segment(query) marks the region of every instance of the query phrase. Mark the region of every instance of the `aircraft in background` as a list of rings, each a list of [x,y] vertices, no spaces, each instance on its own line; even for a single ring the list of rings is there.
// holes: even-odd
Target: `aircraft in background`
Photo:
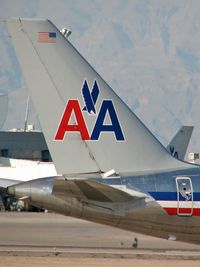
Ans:
[[[42,178],[57,175],[57,173],[53,163],[51,162],[43,162],[30,160],[22,159],[6,158],[0,157],[0,186],[3,187],[31,180],[38,178]]]
[[[7,193],[19,198],[26,197],[33,205],[67,215],[124,229],[164,238],[195,243],[200,243],[200,166],[180,161],[170,155],[161,144],[91,66],[49,20],[19,19],[7,19],[6,24],[18,59],[33,102],[39,118],[57,172],[63,175],[29,181],[8,187]]]
[[[183,160],[184,160],[185,156],[191,137],[193,130],[194,127],[192,126],[182,126],[181,128],[174,137],[169,144],[168,143],[167,149],[171,155],[178,159]]]

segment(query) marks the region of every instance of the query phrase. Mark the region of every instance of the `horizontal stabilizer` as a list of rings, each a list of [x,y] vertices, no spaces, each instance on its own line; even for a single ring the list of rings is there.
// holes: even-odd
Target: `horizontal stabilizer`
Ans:
[[[91,180],[76,180],[72,181],[72,180],[68,181],[68,180],[57,179],[54,183],[54,189],[53,193],[57,195],[61,193],[61,195],[64,191],[65,193],[69,191],[74,192],[74,196],[78,197],[78,193],[76,192],[81,192],[82,196],[81,197],[83,200],[83,196],[88,200],[92,201],[105,202],[125,202],[145,197],[136,195],[134,196],[116,188],[101,183],[90,179]]]

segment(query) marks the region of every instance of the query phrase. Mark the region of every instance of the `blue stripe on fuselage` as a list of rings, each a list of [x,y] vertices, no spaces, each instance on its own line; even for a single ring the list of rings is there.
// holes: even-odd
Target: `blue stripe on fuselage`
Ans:
[[[149,193],[155,200],[164,201],[177,201],[177,192],[149,192]],[[194,192],[193,195],[193,201],[200,201],[200,193],[198,192]],[[181,197],[181,194],[180,196],[180,200],[185,200],[185,198]]]

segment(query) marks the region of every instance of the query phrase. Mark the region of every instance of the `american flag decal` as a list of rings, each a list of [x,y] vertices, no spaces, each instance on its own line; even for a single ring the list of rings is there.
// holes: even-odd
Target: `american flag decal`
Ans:
[[[41,43],[56,43],[56,32],[39,32],[38,35],[38,42]]]

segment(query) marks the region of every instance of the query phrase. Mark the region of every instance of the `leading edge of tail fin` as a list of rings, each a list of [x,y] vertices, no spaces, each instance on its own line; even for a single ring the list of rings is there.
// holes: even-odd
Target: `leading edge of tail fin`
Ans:
[[[21,66],[22,72],[36,110],[51,154],[58,173],[76,173],[99,172],[106,172],[113,168],[117,173],[154,170],[180,167],[182,163],[174,159],[116,94],[72,45],[49,20],[15,19],[8,19],[6,23],[18,59]]]

